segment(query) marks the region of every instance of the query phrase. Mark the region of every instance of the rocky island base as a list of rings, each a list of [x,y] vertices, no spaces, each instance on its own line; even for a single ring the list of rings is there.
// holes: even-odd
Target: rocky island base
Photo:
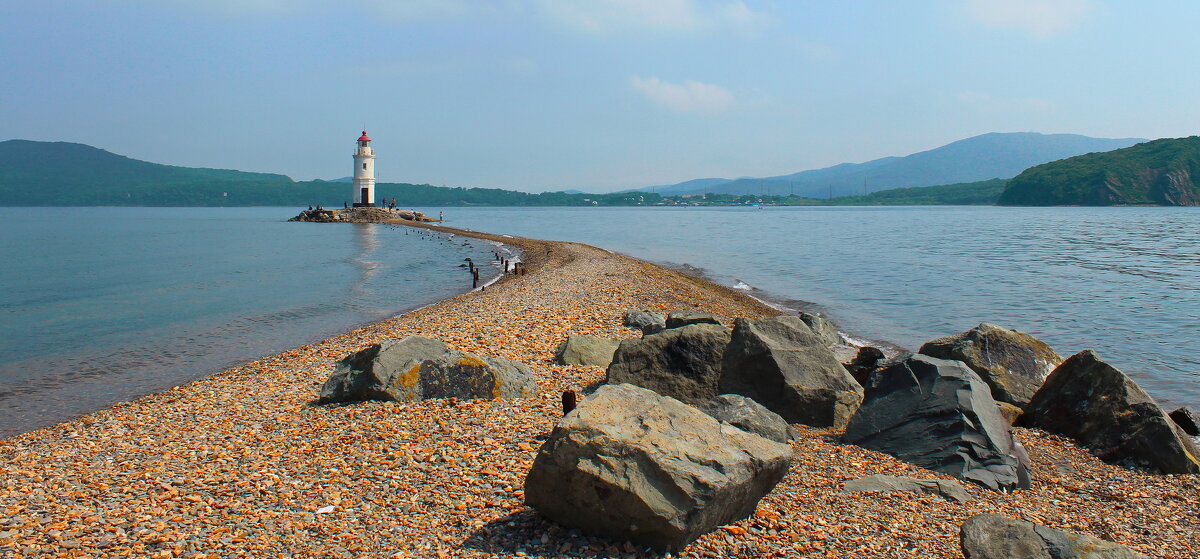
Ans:
[[[642,337],[622,324],[626,309],[706,311],[728,325],[737,318],[762,319],[779,312],[731,289],[590,246],[473,234],[521,247],[527,274],[507,276],[484,291],[473,292],[354,331],[249,363],[188,385],[0,442],[0,556],[127,557],[631,557],[656,555],[643,547],[558,526],[527,507],[524,484],[538,451],[562,417],[563,391],[587,393],[605,381],[604,366],[554,365],[556,348],[572,334],[612,339]],[[706,533],[674,555],[684,557],[963,557],[962,542],[988,539],[963,530],[968,519],[987,513],[1114,542],[1149,557],[1196,557],[1200,530],[1200,475],[1152,475],[1107,464],[1069,439],[1034,429],[1012,429],[1028,453],[1031,487],[1004,493],[969,484],[951,499],[937,492],[844,491],[848,482],[875,475],[953,482],[954,478],[840,441],[841,429],[791,426],[791,469],[749,516]],[[342,359],[364,347],[418,334],[445,342],[453,351],[526,363],[537,381],[534,398],[317,404],[321,389]]]

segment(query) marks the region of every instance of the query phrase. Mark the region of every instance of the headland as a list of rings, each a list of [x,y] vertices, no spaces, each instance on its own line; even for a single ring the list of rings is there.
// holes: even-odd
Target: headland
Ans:
[[[622,326],[621,314],[628,309],[694,309],[714,313],[722,319],[771,316],[779,312],[737,291],[655,265],[587,245],[496,236],[406,220],[395,222],[519,246],[528,274],[506,276],[487,289],[464,294],[406,314],[242,365],[190,384],[0,442],[0,505],[5,514],[0,530],[0,556],[259,557],[352,557],[637,556],[636,548],[564,529],[544,520],[523,504],[523,480],[542,441],[561,415],[559,396],[565,389],[584,390],[604,381],[604,368],[552,365],[553,349],[570,333],[629,339],[639,334]],[[1034,430],[1016,429],[1016,435],[1028,450],[1034,473],[1033,489],[1004,494],[969,487],[974,499],[964,503],[913,493],[842,494],[844,482],[872,474],[951,479],[876,452],[838,443],[833,430],[798,427],[790,472],[747,519],[699,538],[680,555],[701,557],[808,556],[873,557],[959,557],[959,527],[970,515],[991,512],[1116,541],[1150,557],[1195,557],[1200,522],[1200,477],[1148,475],[1105,464],[1067,439]],[[363,346],[412,334],[437,338],[464,352],[526,362],[537,376],[540,397],[530,400],[436,400],[316,406],[317,393],[339,359]]]

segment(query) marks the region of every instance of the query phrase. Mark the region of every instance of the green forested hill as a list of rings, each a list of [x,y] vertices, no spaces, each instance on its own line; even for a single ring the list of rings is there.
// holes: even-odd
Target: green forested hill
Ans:
[[[1098,206],[1121,205],[1152,205],[1193,206],[1200,205],[1200,137],[1155,140],[1108,152],[1083,155],[1032,167],[1011,180],[999,199],[1000,205],[1079,205]]]
[[[313,203],[337,208],[351,196],[351,185],[345,182],[319,181],[296,182],[284,175],[162,165],[133,159],[79,143],[8,140],[0,143],[0,206],[305,206]],[[558,192],[535,194],[500,189],[450,188],[398,183],[378,183],[376,193],[378,200],[395,198],[400,206],[461,205],[626,205],[651,204],[661,199],[658,195],[646,193],[604,194],[569,194]]]

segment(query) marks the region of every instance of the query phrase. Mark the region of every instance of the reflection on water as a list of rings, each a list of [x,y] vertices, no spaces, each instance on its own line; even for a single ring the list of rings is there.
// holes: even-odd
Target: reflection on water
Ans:
[[[0,268],[0,417],[0,437],[49,424],[117,402],[170,387],[261,356],[333,335],[470,289],[456,263],[469,256],[478,259],[491,253],[474,247],[419,242],[419,236],[381,225],[308,224],[284,222],[294,208],[0,208],[0,239],[0,261],[16,264]]]

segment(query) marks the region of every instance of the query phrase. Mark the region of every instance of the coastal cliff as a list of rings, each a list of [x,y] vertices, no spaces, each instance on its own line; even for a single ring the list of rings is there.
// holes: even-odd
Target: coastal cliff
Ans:
[[[1050,206],[1061,205],[1109,206],[1122,205],[1200,206],[1200,137],[1156,140],[1109,152],[1087,154],[1033,167],[1012,179],[998,201],[999,205]]]

